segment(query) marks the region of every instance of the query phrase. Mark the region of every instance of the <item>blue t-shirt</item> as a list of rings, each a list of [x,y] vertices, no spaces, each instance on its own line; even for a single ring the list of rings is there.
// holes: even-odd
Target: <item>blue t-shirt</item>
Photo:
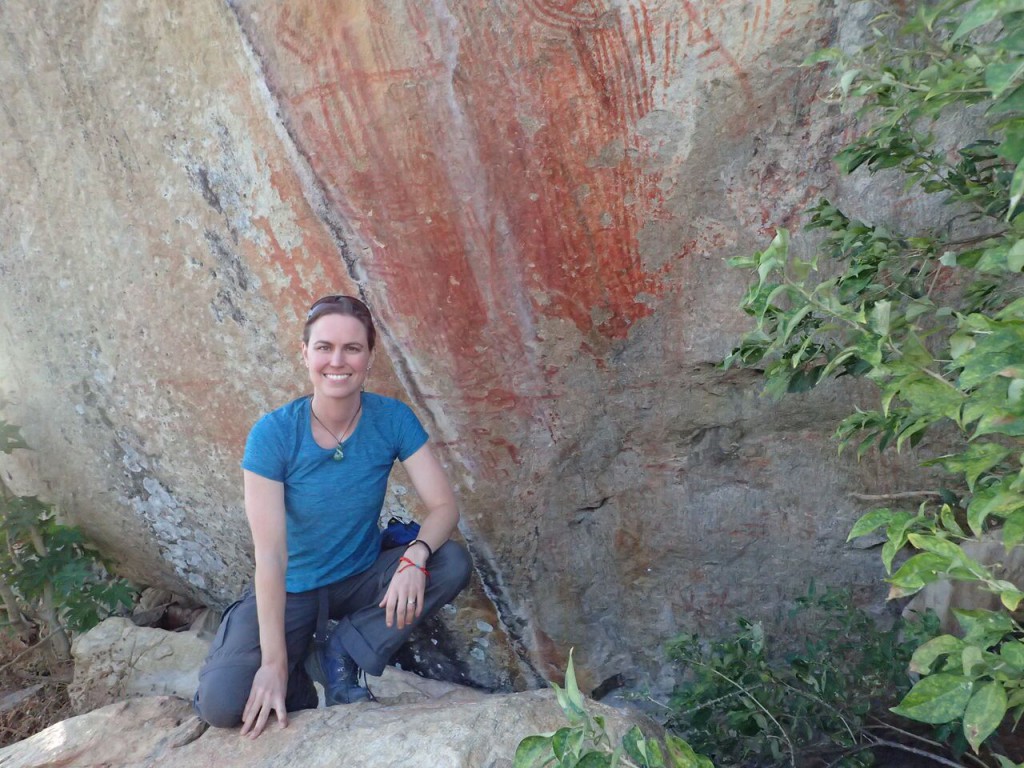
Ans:
[[[427,442],[428,436],[417,417],[407,405],[394,399],[371,393],[362,393],[362,413],[352,434],[343,443],[344,459],[334,461],[335,448],[321,448],[312,437],[310,399],[307,395],[265,415],[254,425],[247,440],[242,468],[284,485],[288,557],[286,588],[287,592],[307,591],[364,571],[376,560],[380,551],[380,533],[377,523],[385,496],[388,477],[396,458],[404,462]]]

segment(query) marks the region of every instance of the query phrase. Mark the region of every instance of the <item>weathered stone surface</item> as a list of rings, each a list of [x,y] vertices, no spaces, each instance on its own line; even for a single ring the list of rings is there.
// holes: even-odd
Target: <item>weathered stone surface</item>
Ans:
[[[137,698],[70,719],[0,751],[0,764],[7,768],[41,768],[48,766],[79,768],[106,765],[129,767],[178,765],[199,768],[279,768],[292,765],[331,768],[340,765],[386,767],[415,764],[437,768],[510,768],[517,743],[528,734],[554,731],[566,722],[550,690],[506,695],[488,695],[463,689],[463,693],[434,691],[416,703],[368,703],[293,713],[285,730],[273,725],[255,741],[240,737],[237,729],[204,729],[185,701],[171,697]],[[618,738],[632,722],[619,711],[592,702],[592,712],[605,716],[610,731]]]
[[[72,650],[75,661],[74,679],[68,689],[75,712],[86,712],[130,697],[144,695],[175,695],[189,700],[197,687],[199,670],[209,648],[209,641],[189,632],[173,632],[147,627],[139,627],[124,618],[110,618],[75,639]]]
[[[0,14],[0,95],[5,133],[0,152],[0,395],[37,453],[3,461],[20,484],[53,498],[138,579],[224,606],[249,578],[252,563],[237,466],[248,426],[263,412],[303,391],[297,340],[305,307],[319,293],[362,291],[380,319],[383,344],[372,387],[410,400],[428,426],[456,482],[481,582],[442,620],[459,679],[493,687],[521,687],[560,674],[571,646],[585,686],[623,674],[628,682],[670,686],[660,645],[679,631],[718,631],[739,613],[769,620],[808,580],[864,586],[881,575],[876,556],[841,543],[858,511],[847,492],[899,490],[901,466],[837,458],[827,435],[854,393],[833,388],[775,406],[758,398],[756,376],[713,368],[747,325],[736,307],[747,277],[724,268],[727,257],[753,249],[836,183],[830,158],[844,124],[818,97],[819,73],[795,65],[844,26],[850,5],[819,0],[640,0],[408,3],[394,0],[336,3],[314,0],[43,3],[9,0]],[[416,511],[398,477],[389,505]]]

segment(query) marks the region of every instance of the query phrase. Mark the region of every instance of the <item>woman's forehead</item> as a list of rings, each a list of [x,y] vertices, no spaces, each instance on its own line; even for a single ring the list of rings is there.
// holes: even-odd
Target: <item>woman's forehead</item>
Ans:
[[[332,313],[324,315],[316,320],[310,328],[310,344],[319,341],[329,341],[335,343],[347,343],[356,342],[366,345],[368,341],[366,328],[360,320],[352,316]]]

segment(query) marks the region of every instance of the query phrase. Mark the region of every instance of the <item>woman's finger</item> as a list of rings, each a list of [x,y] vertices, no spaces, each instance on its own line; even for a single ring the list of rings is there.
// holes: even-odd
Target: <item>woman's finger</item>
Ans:
[[[257,738],[262,732],[269,718],[271,707],[265,704],[260,707],[259,715],[256,720],[250,736],[253,739]]]
[[[254,725],[259,708],[253,700],[252,694],[243,711],[243,722],[240,734],[244,736],[248,735]]]

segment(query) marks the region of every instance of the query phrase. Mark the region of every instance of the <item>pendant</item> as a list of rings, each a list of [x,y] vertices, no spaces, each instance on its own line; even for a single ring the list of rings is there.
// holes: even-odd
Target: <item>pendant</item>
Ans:
[[[344,454],[341,446],[339,445],[336,450],[333,456],[333,461],[340,461],[344,458]]]

